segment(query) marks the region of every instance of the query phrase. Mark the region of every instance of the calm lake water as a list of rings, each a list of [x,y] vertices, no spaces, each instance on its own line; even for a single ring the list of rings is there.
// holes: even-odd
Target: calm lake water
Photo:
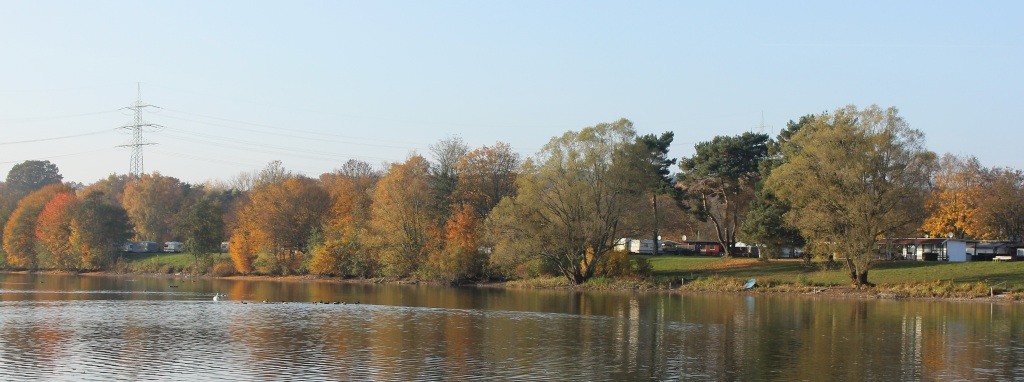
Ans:
[[[0,380],[395,380],[556,380],[601,381],[650,380],[830,381],[835,380],[1024,380],[1024,304],[829,299],[795,296],[695,295],[515,290],[386,285],[354,285],[319,282],[238,281],[174,278],[0,274]],[[227,293],[228,301],[211,301],[215,292]]]

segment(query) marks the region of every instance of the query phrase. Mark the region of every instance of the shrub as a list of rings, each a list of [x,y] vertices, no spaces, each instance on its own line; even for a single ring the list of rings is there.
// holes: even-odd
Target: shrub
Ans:
[[[221,259],[213,265],[211,273],[215,276],[223,277],[228,276],[235,274],[235,267],[233,262],[229,259]]]
[[[252,263],[253,270],[258,274],[269,275],[281,275],[282,265],[278,257],[271,253],[257,253]]]
[[[632,274],[630,261],[628,252],[623,251],[612,251],[605,254],[605,256],[596,265],[594,276],[615,277],[620,277]]]
[[[634,274],[643,277],[649,277],[653,274],[654,268],[652,263],[648,259],[644,258],[636,258],[633,263],[632,269]]]

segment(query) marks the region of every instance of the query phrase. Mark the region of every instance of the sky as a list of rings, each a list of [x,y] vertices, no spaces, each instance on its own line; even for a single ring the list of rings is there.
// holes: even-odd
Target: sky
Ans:
[[[57,165],[66,180],[87,184],[130,169],[132,135],[122,127],[135,122],[132,110],[141,89],[144,121],[159,126],[143,129],[143,169],[194,183],[229,179],[279,159],[288,170],[315,177],[355,158],[380,166],[419,154],[429,157],[431,143],[457,136],[473,148],[505,141],[524,156],[534,155],[552,136],[627,117],[640,134],[674,131],[673,157],[692,156],[694,143],[750,131],[775,135],[788,121],[850,105],[896,107],[911,127],[924,131],[928,148],[939,154],[975,155],[984,165],[1024,168],[1020,146],[1024,133],[1020,115],[1024,107],[1024,1],[780,1],[693,2],[689,1],[28,1],[0,0],[0,177],[24,160],[49,160]]]

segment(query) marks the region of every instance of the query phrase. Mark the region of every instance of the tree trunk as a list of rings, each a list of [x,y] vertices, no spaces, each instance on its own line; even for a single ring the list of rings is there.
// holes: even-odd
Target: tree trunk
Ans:
[[[868,269],[858,269],[852,260],[848,256],[846,260],[851,280],[856,288],[867,287],[874,286],[868,280]]]
[[[847,257],[846,262],[850,278],[852,283],[859,288],[860,284],[857,282],[859,281],[858,274],[856,267],[851,258]]]
[[[861,271],[860,271],[858,275],[858,286],[867,286],[869,287],[874,285],[868,281],[868,271],[869,270],[865,269]]]
[[[659,255],[659,229],[658,214],[657,197],[656,193],[652,195],[653,221],[654,225],[653,236],[653,246],[652,253],[655,257]]]

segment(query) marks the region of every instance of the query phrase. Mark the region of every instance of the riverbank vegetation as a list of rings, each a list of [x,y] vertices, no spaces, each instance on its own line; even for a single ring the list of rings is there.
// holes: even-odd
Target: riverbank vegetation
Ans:
[[[259,171],[240,174],[229,181],[195,185],[158,173],[111,176],[88,185],[63,183],[57,167],[48,161],[28,161],[14,166],[0,187],[0,218],[4,223],[0,264],[5,269],[286,276],[297,275],[360,280],[413,280],[446,283],[509,282],[529,285],[563,284],[596,288],[679,288],[691,290],[736,290],[749,278],[757,278],[760,286],[814,290],[850,284],[901,295],[972,294],[986,288],[1013,291],[1021,288],[1011,277],[1022,274],[1018,263],[948,264],[893,262],[880,255],[877,243],[883,238],[932,236],[1020,241],[1024,233],[1024,174],[1017,169],[985,168],[969,157],[937,156],[925,148],[924,135],[901,118],[895,109],[845,107],[832,112],[803,116],[774,138],[762,133],[745,133],[697,143],[691,156],[670,158],[673,132],[641,135],[627,119],[558,134],[534,155],[524,158],[504,142],[472,148],[457,137],[435,142],[426,155],[413,153],[404,161],[377,167],[353,159],[316,178],[294,173],[275,160]],[[682,256],[631,256],[615,245],[623,237],[688,238],[719,244],[725,259]],[[125,242],[184,242],[183,255],[123,252]],[[810,255],[801,261],[773,260],[787,248],[805,248]],[[763,261],[732,258],[751,254],[737,245],[741,241],[753,244]]]
[[[716,257],[687,257],[665,256],[657,257],[639,256],[649,261],[653,268],[652,278],[666,284],[679,285],[679,289],[691,291],[742,291],[747,280],[754,279],[757,285],[754,290],[809,293],[819,293],[830,289],[838,293],[857,293],[849,288],[848,272],[841,264],[824,262],[810,264],[794,259],[763,261],[755,259],[724,259]],[[872,295],[896,297],[976,298],[1002,294],[1007,294],[1016,300],[1024,297],[1024,262],[972,262],[962,263],[907,261],[887,261],[878,264],[872,274],[876,287],[862,291]]]

